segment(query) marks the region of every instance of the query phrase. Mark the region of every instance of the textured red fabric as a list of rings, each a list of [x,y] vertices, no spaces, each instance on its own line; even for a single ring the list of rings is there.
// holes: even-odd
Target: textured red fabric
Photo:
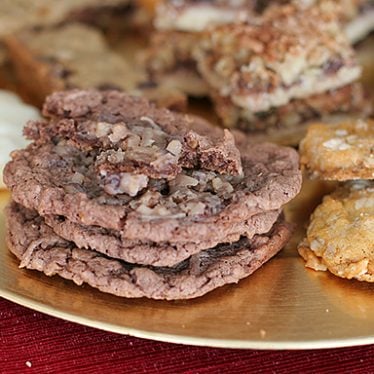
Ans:
[[[362,347],[306,351],[272,351],[238,350],[206,348],[163,343],[114,334],[75,324],[48,316],[17,305],[0,298],[0,373],[8,374],[19,373],[167,373],[321,373],[374,373],[374,345]]]

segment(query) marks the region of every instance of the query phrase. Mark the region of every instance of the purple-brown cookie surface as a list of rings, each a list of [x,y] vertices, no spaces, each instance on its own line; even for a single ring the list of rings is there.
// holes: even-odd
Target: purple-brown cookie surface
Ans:
[[[122,230],[125,239],[159,242],[170,241],[174,242],[207,241],[213,237],[219,241],[234,233],[238,222],[246,221],[253,215],[267,211],[279,209],[299,192],[301,183],[297,152],[292,149],[269,144],[256,144],[247,148],[241,157],[232,135],[226,131],[220,139],[220,131],[211,131],[212,137],[207,136],[210,128],[205,121],[156,108],[145,99],[136,98],[114,91],[105,92],[73,90],[54,94],[47,99],[43,110],[46,120],[29,123],[25,131],[29,138],[35,141],[28,148],[12,153],[12,160],[4,170],[5,182],[12,192],[14,200],[28,208],[36,210],[41,215],[60,215],[77,224],[94,225],[109,229]],[[201,126],[201,135],[197,132]]]
[[[213,236],[204,241],[197,241],[192,238],[187,242],[162,242],[142,241],[140,236],[138,240],[129,240],[125,238],[126,234],[121,231],[105,229],[101,227],[80,225],[67,220],[60,216],[48,216],[44,218],[47,225],[51,227],[56,234],[69,241],[73,242],[79,248],[91,249],[111,257],[121,259],[127,262],[146,265],[161,266],[172,266],[203,250],[215,247],[222,243],[232,243],[238,241],[241,236],[251,239],[254,235],[267,233],[279,217],[280,211],[276,210],[258,214],[245,221],[237,223],[234,231],[224,238]]]
[[[145,297],[157,299],[187,299],[201,296],[225,284],[236,283],[241,279],[251,274],[272,257],[283,247],[290,237],[290,230],[286,223],[278,222],[268,234],[259,235],[250,240],[244,238],[231,245],[222,245],[195,255],[173,267],[149,267],[137,265],[132,265],[123,261],[112,259],[93,251],[77,248],[74,244],[63,239],[54,233],[52,229],[45,224],[42,218],[35,213],[13,203],[7,210],[7,220],[8,224],[7,243],[9,248],[21,262],[21,267],[37,270],[51,276],[56,274],[64,278],[72,280],[79,285],[86,283],[101,291],[124,297]]]
[[[180,172],[182,167],[192,168],[197,167],[226,174],[239,175],[242,171],[239,152],[235,146],[234,138],[229,132],[225,132],[222,138],[216,138],[213,133],[209,138],[201,134],[196,130],[191,130],[190,122],[195,123],[194,129],[207,126],[202,118],[157,108],[146,99],[132,96],[116,91],[72,90],[52,94],[46,100],[42,111],[47,120],[30,122],[24,132],[30,139],[40,143],[51,141],[66,140],[83,150],[100,149],[103,153],[100,164],[101,168],[108,171],[133,172],[155,178],[173,178]]]
[[[14,200],[28,208],[37,210],[41,215],[61,215],[74,222],[86,225],[96,225],[111,229],[122,230],[128,239],[138,239],[156,241],[174,241],[205,240],[213,236],[224,237],[231,233],[236,224],[264,211],[279,209],[299,192],[301,181],[301,174],[298,167],[298,157],[296,151],[269,144],[257,144],[250,146],[242,160],[244,173],[243,177],[220,176],[212,172],[206,172],[199,170],[190,170],[171,181],[151,180],[146,189],[137,196],[130,196],[124,193],[110,194],[106,192],[109,187],[99,180],[94,165],[95,151],[83,152],[64,143],[57,144],[31,145],[25,150],[14,152],[12,161],[8,163],[4,171],[5,182],[12,192]]]

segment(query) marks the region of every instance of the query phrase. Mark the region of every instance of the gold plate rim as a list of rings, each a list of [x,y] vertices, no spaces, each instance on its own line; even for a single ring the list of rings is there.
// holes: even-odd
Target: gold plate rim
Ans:
[[[52,308],[47,306],[43,303],[0,289],[0,297],[32,310],[43,313],[49,316],[62,319],[71,322],[105,331],[138,338],[147,339],[168,343],[198,346],[216,348],[243,349],[268,350],[301,350],[324,349],[341,348],[374,344],[374,335],[354,338],[350,338],[338,340],[334,339],[324,339],[312,341],[272,341],[250,340],[222,339],[200,338],[189,336],[154,332],[117,325],[84,317]]]

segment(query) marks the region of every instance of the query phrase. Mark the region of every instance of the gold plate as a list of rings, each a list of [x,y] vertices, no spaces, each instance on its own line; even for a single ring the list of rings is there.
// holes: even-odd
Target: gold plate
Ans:
[[[302,349],[340,347],[374,343],[374,284],[339,279],[328,273],[307,270],[296,250],[297,244],[304,234],[303,230],[311,213],[323,195],[331,189],[330,185],[320,182],[305,181],[302,192],[286,209],[288,219],[298,224],[298,228],[288,246],[278,255],[251,276],[237,284],[223,287],[195,300],[174,302],[157,301],[142,299],[125,299],[102,293],[87,286],[78,286],[57,276],[49,277],[39,273],[18,268],[18,261],[7,250],[4,241],[4,220],[3,209],[9,198],[9,194],[0,191],[0,296],[27,307],[56,317],[113,332],[162,341],[216,347],[266,349]],[[359,46],[358,56],[364,68],[362,82],[374,94],[374,71],[373,67],[374,47],[374,35]],[[112,45],[132,64],[140,43],[133,34],[124,44],[122,39]],[[198,105],[196,111],[214,122],[211,109],[202,111]]]
[[[87,286],[79,286],[58,277],[49,277],[37,272],[18,268],[18,261],[7,250],[4,241],[4,213],[0,217],[0,296],[17,303],[44,313],[82,324],[118,333],[169,342],[218,347],[264,349],[305,349],[350,346],[374,343],[374,284],[343,280],[329,274],[305,269],[303,261],[297,254],[296,245],[303,234],[303,228],[312,210],[331,186],[323,183],[306,181],[301,194],[286,208],[288,219],[300,225],[286,249],[251,276],[235,285],[228,285],[195,300],[170,302],[141,299],[125,299],[102,293]],[[8,193],[0,193],[0,205],[1,213],[9,197]]]

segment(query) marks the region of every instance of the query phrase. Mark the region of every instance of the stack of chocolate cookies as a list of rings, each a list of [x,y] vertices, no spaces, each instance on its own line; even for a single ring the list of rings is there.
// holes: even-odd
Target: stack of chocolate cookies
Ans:
[[[241,154],[231,133],[213,127],[202,119],[157,108],[146,100],[115,91],[73,90],[53,94],[47,98],[43,108],[44,120],[29,121],[24,132],[32,142],[26,149],[15,151],[4,172],[4,181],[11,191],[13,200],[7,210],[7,241],[9,248],[21,261],[21,267],[41,271],[48,275],[57,274],[78,284],[86,283],[102,291],[125,297],[147,297],[157,299],[186,299],[200,296],[222,285],[236,282],[249,275],[278,252],[289,239],[291,230],[282,215],[282,207],[299,192],[301,181],[297,152],[291,149],[270,144],[243,144]]]

